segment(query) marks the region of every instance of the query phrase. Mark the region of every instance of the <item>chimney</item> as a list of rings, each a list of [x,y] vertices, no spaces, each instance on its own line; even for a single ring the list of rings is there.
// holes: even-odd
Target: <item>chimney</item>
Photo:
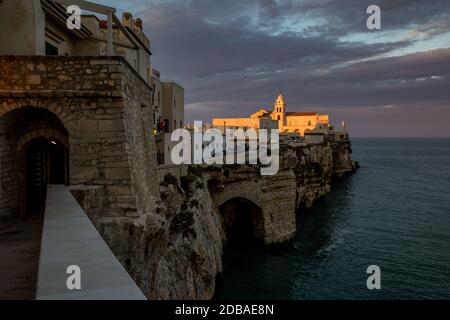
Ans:
[[[126,27],[132,28],[133,17],[131,13],[129,12],[124,12],[122,16],[122,24]]]
[[[143,27],[143,23],[141,19],[139,18],[138,18],[135,23],[138,28],[142,31]]]

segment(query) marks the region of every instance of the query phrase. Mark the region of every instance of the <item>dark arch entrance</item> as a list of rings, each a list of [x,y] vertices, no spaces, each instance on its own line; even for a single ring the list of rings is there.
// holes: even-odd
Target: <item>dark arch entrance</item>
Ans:
[[[47,188],[47,184],[69,184],[69,134],[57,116],[45,109],[30,107],[24,107],[8,112],[0,117],[0,252],[9,258],[0,260],[0,299],[35,299],[43,218]]]
[[[68,184],[69,179],[68,168],[69,168],[68,159],[68,151],[65,145],[54,138],[38,138],[29,142],[25,154],[25,169],[26,211],[28,215],[42,212],[45,206],[46,193],[48,184]]]
[[[43,211],[45,203],[46,189],[49,184],[69,184],[69,135],[66,129],[58,117],[48,110],[34,107],[25,107],[8,112],[0,118],[0,174],[3,178],[0,182],[1,197],[0,210],[0,216],[11,218],[23,218]]]
[[[228,244],[233,245],[246,245],[253,244],[262,240],[264,236],[263,229],[262,213],[260,208],[251,201],[244,198],[233,198],[224,203],[220,208],[222,215],[224,227],[228,240]]]

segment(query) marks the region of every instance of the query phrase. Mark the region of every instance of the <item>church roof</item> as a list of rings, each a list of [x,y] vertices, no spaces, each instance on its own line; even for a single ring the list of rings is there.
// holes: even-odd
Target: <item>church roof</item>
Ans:
[[[283,105],[285,104],[283,95],[281,94],[280,94],[277,99],[276,102],[277,105]]]
[[[314,116],[318,114],[319,113],[313,112],[287,112],[285,115],[286,117],[291,116]]]
[[[271,114],[271,111],[266,110],[265,108],[262,108],[257,111],[257,112],[254,113],[249,117],[254,118],[258,118],[262,116],[266,116]]]

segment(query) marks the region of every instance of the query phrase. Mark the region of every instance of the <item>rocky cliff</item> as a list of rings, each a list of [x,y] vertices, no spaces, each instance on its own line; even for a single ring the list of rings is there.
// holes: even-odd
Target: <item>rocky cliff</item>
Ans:
[[[297,161],[293,168],[296,177],[297,185],[297,200],[296,198],[297,209],[301,207],[311,207],[315,201],[325,196],[331,189],[331,183],[333,178],[341,178],[346,174],[355,171],[357,167],[357,163],[351,157],[352,150],[350,142],[346,141],[342,142],[337,141],[324,144],[309,145],[293,148],[296,155]]]
[[[138,219],[132,218],[108,219],[97,215],[99,203],[98,197],[88,193],[76,194],[78,200],[85,208],[113,251],[148,297],[152,299],[210,299],[214,295],[216,275],[222,271],[222,249],[226,242],[226,232],[220,207],[226,202],[239,197],[246,198],[260,208],[261,215],[255,223],[255,236],[264,240],[267,244],[284,242],[294,237],[296,209],[309,206],[330,191],[332,178],[339,177],[356,169],[356,164],[351,157],[351,147],[349,142],[328,142],[324,144],[292,146],[288,145],[282,146],[280,173],[272,177],[261,177],[258,170],[249,166],[232,166],[197,168],[190,168],[184,176],[175,177],[165,170],[160,189],[159,201],[155,205],[155,211],[147,213]]]
[[[216,275],[222,271],[222,248],[225,239],[219,214],[202,180],[198,178],[195,182],[195,189],[186,191],[181,188],[176,180],[172,181],[167,181],[161,185],[161,199],[156,205],[156,212],[147,214],[138,220],[126,219],[109,221],[104,219],[97,220],[97,226],[116,255],[149,299],[210,299],[214,293]]]

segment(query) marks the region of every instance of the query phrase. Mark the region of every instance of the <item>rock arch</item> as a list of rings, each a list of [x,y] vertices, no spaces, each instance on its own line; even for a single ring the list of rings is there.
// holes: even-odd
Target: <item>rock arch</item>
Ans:
[[[216,205],[219,207],[228,201],[234,198],[244,198],[252,202],[258,206],[262,208],[261,195],[261,189],[258,182],[252,181],[238,181],[236,182],[227,182],[220,191],[216,191],[211,194]]]
[[[264,218],[262,208],[250,200],[244,197],[236,197],[226,200],[219,208],[222,216],[224,229],[228,240],[232,243],[236,243],[239,245],[251,243],[253,239],[264,241]]]

